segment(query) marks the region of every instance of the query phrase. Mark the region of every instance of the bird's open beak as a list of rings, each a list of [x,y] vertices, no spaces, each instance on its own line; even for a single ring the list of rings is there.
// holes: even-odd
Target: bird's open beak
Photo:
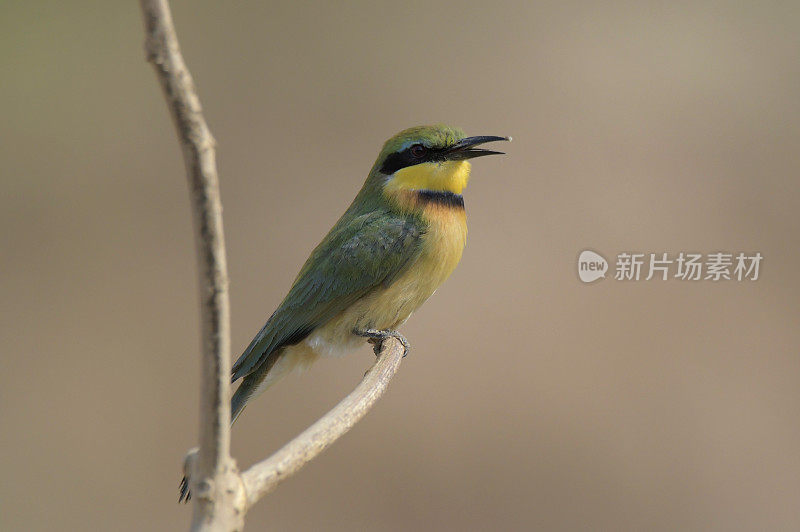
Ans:
[[[511,141],[511,137],[495,136],[474,136],[462,139],[447,150],[446,157],[449,160],[464,160],[494,154],[504,154],[504,152],[483,149],[474,147],[490,142],[499,141]]]

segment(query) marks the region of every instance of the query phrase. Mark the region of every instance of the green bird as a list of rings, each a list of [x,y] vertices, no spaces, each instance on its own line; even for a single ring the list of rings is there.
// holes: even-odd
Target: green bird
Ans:
[[[503,153],[476,147],[492,141],[509,141],[511,137],[491,136],[468,137],[458,128],[437,125],[410,128],[399,133],[386,142],[360,191],[349,207],[306,261],[285,298],[234,364],[232,370],[232,381],[242,380],[231,401],[232,423],[238,418],[250,400],[291,371],[306,368],[321,356],[337,356],[356,348],[366,338],[376,342],[390,336],[397,337],[408,350],[409,343],[396,329],[448,278],[460,260],[467,236],[466,218],[462,193],[470,176],[470,158]],[[184,481],[181,496],[187,495]]]

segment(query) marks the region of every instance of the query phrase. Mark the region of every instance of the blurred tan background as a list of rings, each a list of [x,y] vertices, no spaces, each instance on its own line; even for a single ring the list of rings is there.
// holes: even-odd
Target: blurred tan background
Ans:
[[[218,144],[232,288],[233,348],[237,356],[279,302],[308,253],[351,201],[386,137],[413,124],[443,122],[461,126],[470,134],[513,134],[507,157],[476,160],[467,196],[470,242],[455,274],[403,328],[414,347],[382,402],[354,430],[248,514],[249,530],[800,530],[799,176],[800,12],[796,2],[708,3],[357,2],[339,6],[306,3],[176,1],[172,4],[181,42]],[[0,129],[0,338],[0,530],[179,530],[187,528],[191,509],[176,504],[182,456],[196,442],[199,363],[196,273],[187,191],[179,149],[155,75],[144,61],[142,27],[137,2],[5,2],[0,7],[2,125]],[[253,404],[235,427],[232,451],[243,468],[264,457],[321,415],[355,386],[373,357],[367,348],[345,359],[321,361],[308,373],[285,380]],[[578,282],[575,260],[586,247],[612,258],[617,252],[761,252],[764,259],[758,282]]]

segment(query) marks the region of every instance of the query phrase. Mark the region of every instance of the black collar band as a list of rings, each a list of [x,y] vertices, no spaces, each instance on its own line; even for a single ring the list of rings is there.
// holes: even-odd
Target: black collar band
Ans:
[[[422,203],[433,203],[449,207],[464,208],[464,201],[463,196],[452,192],[447,191],[417,190],[416,193]]]

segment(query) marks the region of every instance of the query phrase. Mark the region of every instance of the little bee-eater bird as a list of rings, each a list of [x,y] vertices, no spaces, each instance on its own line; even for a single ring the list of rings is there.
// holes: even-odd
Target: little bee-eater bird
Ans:
[[[470,175],[470,158],[503,153],[477,147],[495,141],[509,141],[511,137],[491,136],[466,137],[460,129],[439,125],[414,127],[400,132],[386,142],[360,191],[346,211],[306,261],[285,298],[234,364],[232,370],[232,381],[243,380],[231,400],[232,424],[239,417],[249,401],[292,370],[306,368],[321,356],[335,356],[354,349],[365,338],[377,343],[390,336],[398,338],[407,351],[410,345],[396,329],[448,278],[460,260],[467,236],[466,218],[462,194]],[[185,477],[181,484],[181,499],[189,499],[188,483]]]
[[[402,131],[386,142],[360,191],[347,210],[308,258],[285,298],[234,364],[232,370],[232,382],[244,379],[231,400],[232,422],[236,420],[249,401],[292,370],[306,368],[321,356],[341,355],[357,347],[365,338],[377,341],[390,336],[398,338],[407,350],[410,344],[396,330],[450,275],[460,260],[467,236],[466,218],[462,194],[470,175],[470,158],[503,153],[476,147],[489,142],[512,140],[508,137],[492,136],[466,137],[460,129],[439,125],[415,127]]]

